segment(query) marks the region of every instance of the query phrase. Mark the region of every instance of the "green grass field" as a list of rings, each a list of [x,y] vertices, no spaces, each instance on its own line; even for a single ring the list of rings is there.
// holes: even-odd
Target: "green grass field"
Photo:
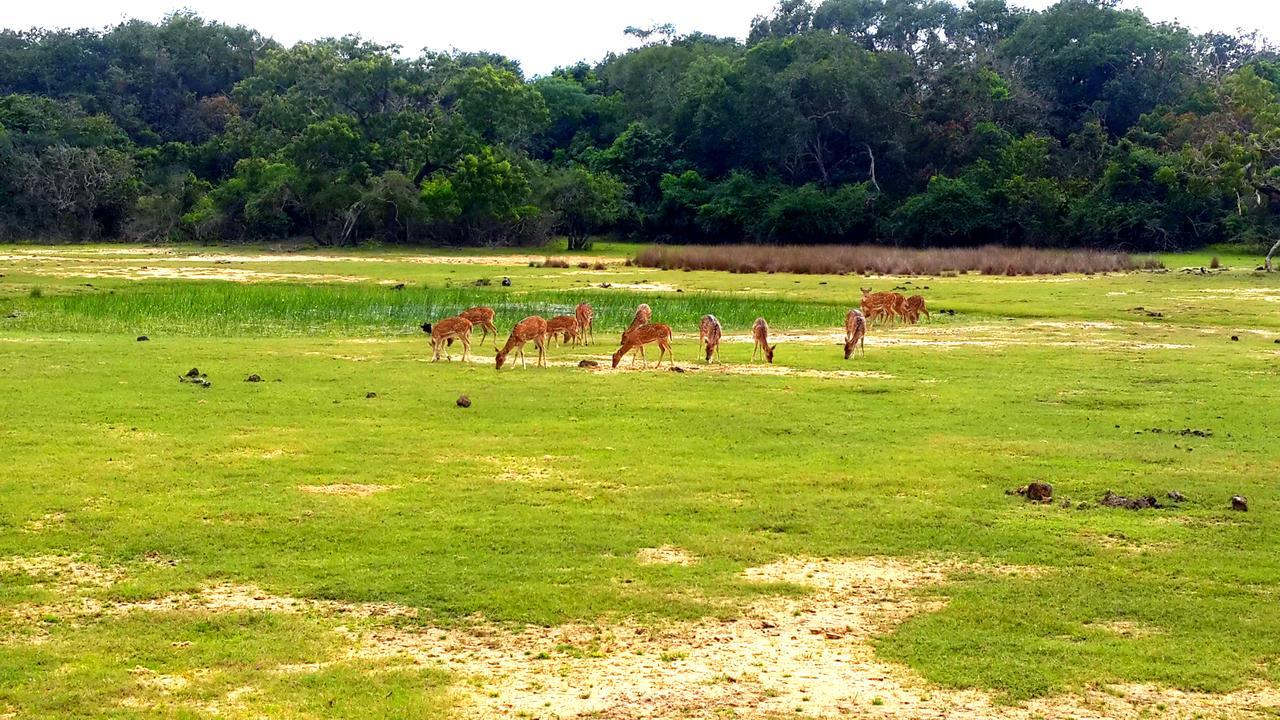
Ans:
[[[1256,258],[1223,256],[1224,272],[1185,273],[1208,256],[1165,256],[1168,273],[1037,278],[878,278],[664,272],[620,265],[629,247],[605,246],[590,254],[605,270],[532,268],[524,256],[371,250],[284,255],[256,250],[0,246],[0,717],[914,717],[950,707],[954,717],[1270,717],[1280,713],[1280,405],[1280,277],[1255,272]],[[496,307],[500,331],[530,312],[564,312],[584,298],[597,308],[597,347],[552,349],[552,368],[494,371],[491,347],[472,344],[480,362],[433,363],[419,324],[479,303]],[[866,357],[844,362],[838,340],[843,316],[865,287],[919,291],[941,315],[918,327],[873,328]],[[604,361],[639,301],[675,329],[678,372],[577,369],[578,359]],[[708,311],[725,321],[724,369],[702,367],[696,346],[697,319]],[[764,314],[779,341],[775,368],[748,367],[750,322]],[[1136,511],[1099,507],[1104,492],[1157,496],[1164,508]],[[1035,506],[1005,491],[1038,480],[1054,484],[1055,503]],[[178,381],[192,366],[207,374],[211,388]],[[1249,512],[1232,512],[1231,496],[1247,496]]]

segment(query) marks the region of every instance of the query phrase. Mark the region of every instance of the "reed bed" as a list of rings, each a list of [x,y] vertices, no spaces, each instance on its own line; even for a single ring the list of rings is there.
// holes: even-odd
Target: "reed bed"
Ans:
[[[10,301],[13,317],[0,319],[0,328],[38,332],[82,332],[225,337],[291,335],[359,336],[417,334],[422,322],[438,320],[479,304],[494,307],[499,328],[505,332],[513,323],[529,315],[572,315],[576,304],[586,301],[594,305],[596,329],[606,334],[626,328],[640,302],[650,304],[656,322],[668,323],[678,332],[696,332],[700,317],[713,312],[729,331],[747,331],[756,317],[763,315],[779,327],[807,328],[840,327],[847,308],[833,304],[792,302],[775,298],[707,293],[652,293],[606,290],[520,292],[495,288],[407,288],[400,290],[378,285],[296,285],[281,283],[163,282],[141,284],[120,290],[20,298]]]
[[[1082,273],[1123,272],[1164,267],[1155,257],[1086,249],[1060,250],[990,246],[974,248],[911,249],[874,245],[800,246],[723,245],[719,246],[651,246],[642,250],[634,260],[637,265],[668,270],[714,270],[738,273],[855,274],[899,275],[937,275],[973,272],[989,275],[1024,276]]]

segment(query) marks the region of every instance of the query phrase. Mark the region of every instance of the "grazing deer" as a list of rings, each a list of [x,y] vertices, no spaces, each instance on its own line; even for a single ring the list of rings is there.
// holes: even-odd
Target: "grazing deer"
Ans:
[[[660,356],[656,366],[660,367],[663,356],[667,356],[672,367],[674,367],[674,359],[671,347],[672,332],[669,326],[662,324],[646,324],[633,329],[625,335],[621,347],[612,355],[612,367],[616,369],[622,357],[629,352],[639,351],[645,368],[648,362],[644,357],[644,346],[656,342],[660,348]]]
[[[714,315],[706,315],[701,319],[699,333],[699,343],[706,346],[706,362],[710,363],[713,357],[719,362],[719,347],[723,334],[721,323]]]
[[[867,326],[866,318],[859,309],[852,309],[847,313],[845,326],[846,332],[844,351],[844,357],[847,361],[860,345],[865,357],[865,338]]]
[[[912,324],[918,323],[921,314],[930,319],[931,317],[926,307],[926,302],[924,296],[916,295],[906,299],[906,311],[908,321]]]
[[[523,367],[527,367],[524,355],[524,347],[531,340],[539,350],[538,365],[545,366],[545,349],[547,337],[547,321],[538,316],[531,316],[521,321],[514,326],[506,343],[502,349],[496,351],[496,368],[500,370],[504,364],[507,357],[513,349],[517,352]]]
[[[441,320],[434,324],[426,323],[422,325],[422,330],[431,336],[431,342],[433,350],[433,362],[438,361],[443,350],[446,359],[452,360],[447,351],[448,342],[455,338],[459,339],[463,346],[463,361],[465,362],[468,358],[470,346],[470,334],[472,330],[472,323],[467,319],[460,317],[452,317]]]
[[[768,363],[773,363],[776,345],[771,346],[768,343],[769,326],[763,317],[756,319],[752,332],[755,343],[751,360],[754,362],[757,353],[763,350],[763,354]]]
[[[498,332],[494,323],[495,313],[493,309],[486,307],[474,307],[460,313],[460,317],[469,320],[475,326],[481,327],[483,331],[482,339],[482,343],[485,341],[490,333],[494,335],[495,343],[498,336]]]
[[[553,340],[558,336],[563,336],[563,343],[566,344],[572,339],[576,342],[578,338],[578,322],[576,316],[557,316],[547,322],[547,335],[549,341]]]
[[[884,318],[886,322],[891,321],[897,313],[897,307],[898,299],[902,296],[892,292],[880,292],[872,293],[870,288],[861,288],[862,292],[861,310],[868,321],[873,323],[880,318]]]
[[[591,305],[587,303],[580,303],[575,310],[575,315],[578,325],[578,333],[584,345],[590,344],[594,340],[593,329],[593,309]]]

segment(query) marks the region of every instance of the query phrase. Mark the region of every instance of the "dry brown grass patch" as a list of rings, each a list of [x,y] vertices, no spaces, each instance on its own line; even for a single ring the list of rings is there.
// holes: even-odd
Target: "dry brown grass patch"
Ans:
[[[1164,267],[1155,257],[1137,257],[1124,253],[1089,250],[1054,250],[992,246],[973,248],[941,248],[921,250],[868,245],[793,246],[723,245],[719,246],[651,246],[641,251],[635,259],[636,265],[672,270],[714,270],[738,273],[778,272],[809,274],[941,275],[949,273],[974,271],[987,275],[1016,276],[1079,273],[1119,272]]]
[[[669,545],[664,545],[659,547],[643,548],[637,551],[636,556],[637,562],[643,565],[680,565],[687,566],[696,563],[698,558],[684,549]]]
[[[339,483],[337,484],[315,485],[300,485],[296,488],[303,492],[312,494],[357,497],[368,497],[380,493],[398,489],[397,485],[362,484],[350,483]]]

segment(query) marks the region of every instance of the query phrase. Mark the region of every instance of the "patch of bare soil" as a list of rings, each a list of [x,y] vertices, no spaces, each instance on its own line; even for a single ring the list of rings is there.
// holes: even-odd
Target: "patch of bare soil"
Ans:
[[[439,665],[472,678],[471,716],[478,717],[712,718],[717,717],[766,717],[803,708],[806,716],[846,716],[915,717],[955,712],[957,708],[974,707],[976,718],[996,709],[979,693],[946,693],[913,689],[920,683],[902,679],[905,671],[876,660],[869,640],[915,613],[941,607],[941,600],[922,600],[909,592],[920,585],[943,580],[953,566],[873,558],[858,560],[789,560],[746,571],[749,582],[801,584],[814,590],[809,596],[765,599],[752,605],[740,619],[727,621],[706,620],[649,628],[631,624],[534,628],[515,634],[481,624],[465,629],[419,631],[388,628],[344,631],[354,644],[351,655],[358,658],[406,659],[416,664]]]
[[[110,587],[124,578],[124,572],[121,568],[107,567],[84,561],[78,556],[38,555],[37,556],[0,558],[0,574],[22,574],[35,578],[38,582],[49,585],[61,591],[73,591],[84,588],[99,588]]]
[[[641,548],[636,555],[637,562],[643,565],[680,565],[687,566],[696,563],[698,559],[686,550],[670,545],[664,545],[659,547]]]
[[[368,497],[380,493],[396,489],[400,486],[390,485],[343,483],[336,484],[316,485],[300,485],[296,488],[303,492],[314,494],[359,497]]]
[[[60,525],[64,523],[66,519],[66,514],[62,512],[55,512],[45,514],[37,518],[30,520],[23,525],[22,531],[26,533],[38,533]]]
[[[256,282],[291,281],[314,282],[363,282],[365,278],[347,275],[308,273],[291,273],[271,272],[238,267],[179,267],[91,266],[82,264],[71,269],[35,267],[26,268],[30,274],[48,277],[147,279],[216,280],[247,283]]]

